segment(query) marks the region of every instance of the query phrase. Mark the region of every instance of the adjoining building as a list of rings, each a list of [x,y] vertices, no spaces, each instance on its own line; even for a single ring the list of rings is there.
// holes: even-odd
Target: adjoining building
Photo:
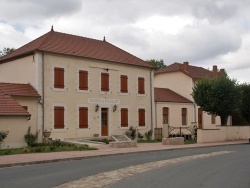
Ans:
[[[3,148],[22,147],[26,145],[24,139],[24,135],[27,131],[28,127],[31,127],[31,132],[35,132],[39,129],[37,128],[38,112],[38,104],[40,96],[34,88],[29,84],[22,84],[4,83],[0,82],[0,131],[8,131],[9,133],[7,137],[2,145]]]
[[[174,63],[159,70],[155,72],[154,83],[155,90],[156,120],[156,127],[166,127],[170,126],[175,128],[177,127],[181,127],[185,134],[189,132],[184,129],[190,127],[196,126],[200,129],[211,129],[216,127],[216,125],[220,124],[220,118],[213,115],[208,115],[207,113],[203,112],[201,108],[195,104],[193,99],[191,95],[192,89],[197,81],[203,78],[213,78],[220,74],[225,72],[224,68],[219,71],[217,70],[217,66],[213,66],[213,70],[212,71],[205,69],[201,67],[189,65],[189,62],[185,62],[182,64],[178,63]],[[232,121],[228,121],[230,125]],[[180,130],[176,129],[177,133]],[[167,132],[170,130],[166,129],[166,130]]]
[[[78,138],[98,136],[122,135],[131,125],[143,134],[154,127],[154,94],[153,85],[154,71],[152,66],[146,62],[123,50],[113,45],[105,40],[98,40],[67,34],[54,31],[52,27],[51,31],[32,41],[0,59],[0,81],[7,83],[18,83],[29,84],[37,90],[38,94],[41,98],[38,104],[37,111],[37,122],[34,123],[39,131],[52,130],[51,138],[55,139]],[[25,115],[30,115],[26,113],[22,110]]]

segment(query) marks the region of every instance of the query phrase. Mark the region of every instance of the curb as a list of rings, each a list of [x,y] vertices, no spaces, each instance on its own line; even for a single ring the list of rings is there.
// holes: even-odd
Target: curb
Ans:
[[[50,163],[67,161],[76,160],[88,159],[95,158],[112,156],[116,156],[128,154],[146,153],[153,152],[163,151],[170,150],[168,151],[179,150],[192,149],[210,147],[217,147],[233,145],[246,145],[250,143],[230,143],[228,144],[209,145],[205,146],[190,147],[180,148],[170,148],[153,150],[135,151],[124,152],[111,154],[103,154],[90,156],[72,157],[67,158],[46,160],[36,161],[25,162],[15,163],[4,164],[0,164],[0,168],[5,168],[9,167],[22,166],[38,164]]]

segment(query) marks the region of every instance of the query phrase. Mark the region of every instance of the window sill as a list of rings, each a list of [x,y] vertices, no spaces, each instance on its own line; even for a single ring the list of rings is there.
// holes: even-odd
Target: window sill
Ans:
[[[54,91],[59,92],[64,92],[68,90],[67,88],[56,88],[52,87],[51,89]]]

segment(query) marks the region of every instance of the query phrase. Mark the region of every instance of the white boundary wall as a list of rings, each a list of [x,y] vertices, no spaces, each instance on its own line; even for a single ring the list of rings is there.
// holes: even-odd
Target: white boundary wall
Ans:
[[[217,126],[216,129],[198,129],[197,132],[197,143],[214,142],[230,141],[239,140],[249,139],[250,137],[250,126]]]

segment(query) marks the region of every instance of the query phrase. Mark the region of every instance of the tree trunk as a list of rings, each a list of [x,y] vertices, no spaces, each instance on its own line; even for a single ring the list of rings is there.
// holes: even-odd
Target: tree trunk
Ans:
[[[221,121],[221,125],[224,126],[228,125],[227,124],[228,116],[220,116]]]

